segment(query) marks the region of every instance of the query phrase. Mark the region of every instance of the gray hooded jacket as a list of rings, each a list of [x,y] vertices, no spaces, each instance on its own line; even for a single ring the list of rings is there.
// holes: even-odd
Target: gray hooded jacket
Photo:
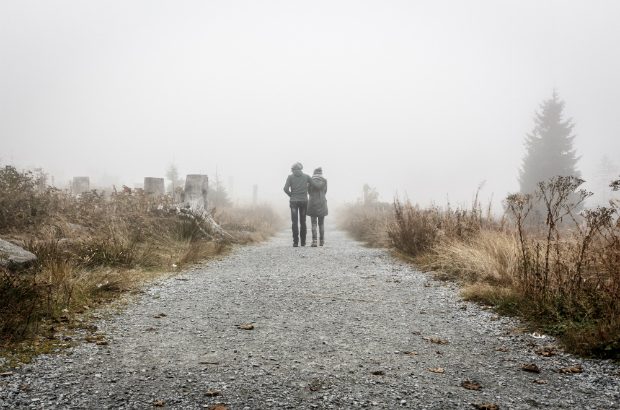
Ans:
[[[309,196],[309,201],[306,215],[318,217],[323,217],[328,215],[328,210],[326,197],[327,187],[327,180],[321,176],[313,176],[310,180],[310,184],[308,188]]]

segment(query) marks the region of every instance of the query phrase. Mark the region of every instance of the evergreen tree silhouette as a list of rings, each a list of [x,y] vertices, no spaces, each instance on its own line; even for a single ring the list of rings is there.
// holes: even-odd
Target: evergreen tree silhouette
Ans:
[[[574,137],[573,130],[574,125],[571,119],[563,119],[563,113],[565,102],[558,98],[558,93],[554,90],[552,97],[542,103],[540,109],[534,116],[535,127],[526,137],[525,141],[526,151],[519,174],[520,192],[525,193],[533,193],[536,189],[538,183],[555,176],[570,176],[581,177],[580,173],[576,166],[579,159],[573,146]]]

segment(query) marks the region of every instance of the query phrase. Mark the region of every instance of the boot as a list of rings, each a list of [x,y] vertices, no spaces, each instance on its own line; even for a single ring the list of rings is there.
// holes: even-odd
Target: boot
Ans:
[[[313,239],[311,245],[311,247],[317,247],[317,243],[316,239]]]
[[[324,246],[324,241],[325,240],[321,239],[319,244],[321,245],[319,246]]]

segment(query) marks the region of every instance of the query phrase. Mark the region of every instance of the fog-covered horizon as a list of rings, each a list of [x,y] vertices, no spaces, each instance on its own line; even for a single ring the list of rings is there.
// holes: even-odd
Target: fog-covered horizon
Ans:
[[[235,200],[250,200],[254,183],[259,186],[260,200],[287,201],[281,190],[293,162],[303,162],[306,173],[321,165],[329,181],[328,199],[335,202],[355,201],[365,183],[377,189],[382,200],[390,201],[396,193],[420,203],[468,203],[477,187],[484,181],[483,198],[500,199],[518,189],[518,171],[524,152],[524,136],[532,130],[534,113],[555,89],[566,103],[565,115],[574,119],[579,169],[586,180],[593,181],[604,154],[617,164],[620,157],[620,90],[619,3],[614,1],[310,1],[193,1],[169,2],[144,1],[3,1],[0,5],[0,165],[12,164],[22,168],[40,167],[53,175],[57,186],[66,186],[72,176],[88,175],[94,185],[136,186],[146,176],[164,177],[169,165],[176,164],[180,174],[207,173],[213,182],[216,172]]]

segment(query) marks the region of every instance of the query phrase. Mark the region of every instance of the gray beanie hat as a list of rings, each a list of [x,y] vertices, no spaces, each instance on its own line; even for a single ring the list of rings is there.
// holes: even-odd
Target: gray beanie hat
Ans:
[[[299,162],[294,163],[291,167],[291,170],[297,170],[295,169],[301,170],[303,169],[303,165]]]

